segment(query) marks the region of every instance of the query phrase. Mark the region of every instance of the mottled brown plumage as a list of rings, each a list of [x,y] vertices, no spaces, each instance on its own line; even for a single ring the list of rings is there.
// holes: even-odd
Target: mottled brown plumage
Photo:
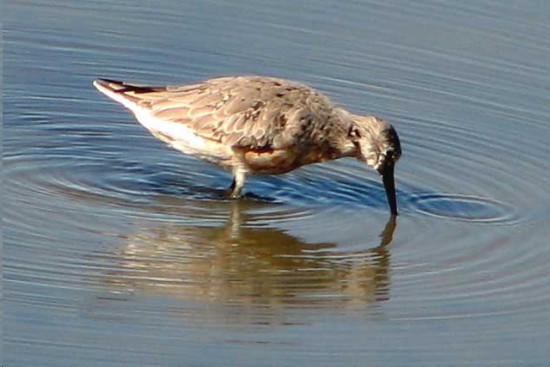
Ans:
[[[392,126],[378,117],[354,115],[332,104],[328,98],[315,90],[299,83],[282,79],[254,76],[239,76],[212,79],[190,85],[161,87],[136,85],[112,80],[98,79],[93,83],[100,91],[130,109],[139,121],[154,135],[182,152],[195,155],[230,169],[235,174],[231,190],[231,196],[239,196],[247,174],[251,173],[278,174],[288,172],[304,165],[346,157],[354,157],[363,161],[379,171],[383,175],[392,213],[397,215],[393,179],[393,167],[401,154],[399,139]]]

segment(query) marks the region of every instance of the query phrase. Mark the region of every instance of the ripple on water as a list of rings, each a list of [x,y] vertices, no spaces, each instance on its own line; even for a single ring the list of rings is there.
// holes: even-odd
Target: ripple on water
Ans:
[[[6,56],[6,131],[4,171],[5,243],[6,337],[13,365],[32,365],[37,358],[45,365],[180,364],[183,359],[206,365],[230,365],[235,356],[250,356],[261,364],[276,357],[290,365],[357,365],[367,360],[379,365],[404,365],[427,360],[433,364],[490,365],[501,363],[543,365],[547,358],[549,288],[547,239],[548,197],[547,143],[549,138],[547,23],[542,6],[504,6],[495,1],[466,2],[340,2],[327,12],[316,2],[228,2],[163,2],[163,6],[140,6],[131,1],[111,2],[56,2],[40,0],[17,6],[6,33],[10,51]],[[221,196],[231,179],[227,173],[171,151],[147,135],[124,110],[97,94],[89,82],[98,75],[155,83],[189,81],[239,70],[304,79],[354,110],[377,113],[394,122],[402,138],[404,155],[396,170],[400,215],[392,246],[377,249],[379,239],[388,209],[380,179],[357,161],[345,160],[312,166],[285,176],[250,178],[246,190],[254,194],[234,202]],[[342,311],[355,303],[361,312],[354,316]]]
[[[515,224],[522,222],[535,221],[541,210],[540,204],[547,195],[543,186],[539,184],[541,177],[548,174],[541,169],[540,156],[528,150],[518,150],[517,146],[529,146],[535,149],[543,149],[537,142],[532,142],[527,134],[515,134],[511,136],[502,136],[502,131],[480,131],[480,127],[472,128],[461,124],[409,118],[407,128],[403,137],[405,154],[396,171],[398,184],[401,189],[400,194],[401,204],[409,215],[424,214],[440,218],[489,224]]]
[[[511,223],[518,219],[517,214],[511,206],[493,199],[473,196],[445,194],[416,194],[411,197],[410,201],[419,211],[425,214],[437,217],[456,220],[473,222],[494,223]]]

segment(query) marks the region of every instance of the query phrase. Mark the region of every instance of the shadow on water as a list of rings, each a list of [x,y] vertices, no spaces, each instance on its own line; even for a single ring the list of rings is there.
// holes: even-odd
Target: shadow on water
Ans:
[[[361,177],[360,179],[330,178],[308,174],[300,176],[292,174],[277,176],[252,176],[248,179],[244,192],[244,198],[273,203],[291,203],[298,206],[319,205],[355,205],[368,206],[380,209],[387,207],[384,189],[377,178]],[[129,180],[127,176],[123,177],[123,181],[111,183],[115,186],[123,187],[127,190],[137,193],[148,193],[152,196],[159,195],[172,195],[197,200],[228,200],[226,194],[231,181],[231,175],[216,167],[200,177],[197,173],[183,172],[179,169],[174,167],[136,167],[126,171],[140,179]]]
[[[368,249],[348,251],[331,242],[309,243],[288,233],[282,229],[255,223],[252,213],[262,209],[265,204],[247,200],[214,203],[216,210],[225,209],[227,215],[225,223],[220,226],[183,225],[179,223],[162,223],[152,228],[140,228],[138,232],[128,236],[120,254],[120,264],[105,276],[103,286],[111,293],[122,294],[159,295],[196,301],[237,306],[286,307],[304,307],[311,308],[328,307],[361,308],[373,302],[388,299],[390,286],[390,245],[396,225],[395,217],[391,217],[383,229],[378,242]],[[197,216],[191,206],[177,205],[181,214],[188,218]]]
[[[226,196],[226,191],[231,181],[231,174],[198,161],[186,166],[188,170],[182,171],[181,166],[173,163],[168,164],[150,165],[139,162],[119,162],[106,166],[102,161],[90,160],[81,160],[73,168],[50,166],[46,163],[26,166],[22,164],[17,174],[30,176],[29,183],[65,195],[96,202],[107,202],[127,208],[158,206],[158,199],[166,196],[193,201],[232,202]],[[246,183],[243,200],[272,204],[292,205],[297,208],[333,208],[352,207],[371,208],[379,212],[388,212],[388,206],[381,180],[366,169],[356,169],[352,167],[343,171],[336,171],[332,165],[317,165],[312,169],[302,169],[290,174],[278,176],[252,176]],[[511,224],[521,219],[515,208],[509,204],[490,197],[465,193],[445,193],[430,191],[405,181],[399,181],[397,190],[398,206],[400,214],[410,216],[429,216],[447,220],[474,222],[489,224]]]
[[[251,177],[245,186],[244,199],[268,203],[288,203],[298,206],[311,206],[326,205],[370,207],[383,212],[388,208],[384,189],[378,177],[365,173],[365,177],[357,177],[353,174],[349,177],[326,177],[308,174],[301,176],[292,175]],[[425,215],[454,220],[490,223],[508,223],[517,219],[510,205],[493,199],[474,195],[433,192],[409,185],[405,182],[398,185],[397,192],[399,211],[407,215]],[[195,176],[168,169],[162,172],[154,168],[140,169],[135,174],[141,176],[140,180],[127,181],[116,184],[137,193],[148,193],[152,196],[171,195],[188,199],[201,200],[232,201],[226,197],[227,187],[219,185],[231,183],[231,176],[221,171],[213,171],[210,181],[212,186],[195,184],[203,180],[194,180]]]

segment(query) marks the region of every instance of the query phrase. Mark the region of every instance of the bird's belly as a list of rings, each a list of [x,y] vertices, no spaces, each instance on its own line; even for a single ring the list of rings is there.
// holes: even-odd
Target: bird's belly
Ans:
[[[269,174],[277,174],[286,173],[298,167],[295,165],[296,156],[293,152],[284,150],[270,150],[262,151],[254,150],[244,151],[244,160],[247,167],[252,173]]]
[[[304,165],[325,161],[331,158],[319,150],[315,150],[301,151],[297,149],[291,149],[271,150],[264,150],[266,151],[251,150],[244,152],[244,159],[247,166],[252,172],[263,174],[280,174],[288,172],[298,168]]]

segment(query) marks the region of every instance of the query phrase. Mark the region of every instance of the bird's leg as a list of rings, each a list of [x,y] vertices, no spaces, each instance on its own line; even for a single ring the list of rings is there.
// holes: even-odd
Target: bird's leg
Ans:
[[[239,198],[241,195],[242,189],[244,185],[246,178],[246,170],[245,170],[241,168],[236,168],[233,172],[233,180],[229,189],[228,188],[228,193],[231,198]]]
[[[227,190],[227,196],[231,197],[232,198],[238,197],[240,194],[240,190],[236,190],[237,186],[236,177],[233,177],[233,178],[232,182],[230,186]]]

